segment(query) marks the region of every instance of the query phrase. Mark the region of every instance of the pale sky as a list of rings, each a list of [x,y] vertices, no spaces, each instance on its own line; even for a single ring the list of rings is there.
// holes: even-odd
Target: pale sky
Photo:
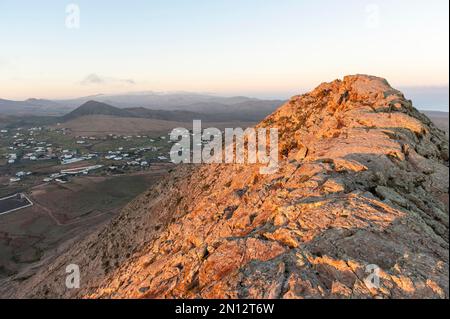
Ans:
[[[137,91],[178,91],[213,92],[218,94],[275,97],[287,97],[348,74],[363,73],[386,77],[394,87],[423,86],[447,86],[449,74],[449,0],[386,0],[374,1],[352,0],[184,0],[159,1],[53,0],[28,1],[20,0],[0,0],[0,98],[14,99],[39,98],[66,98],[101,93],[113,93]],[[80,28],[67,28],[66,6],[72,2],[80,8]],[[76,26],[74,19],[69,19],[69,26]]]

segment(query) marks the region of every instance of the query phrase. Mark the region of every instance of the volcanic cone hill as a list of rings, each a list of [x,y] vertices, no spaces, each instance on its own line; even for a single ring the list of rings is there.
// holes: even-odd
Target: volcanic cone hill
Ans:
[[[280,169],[276,174],[260,175],[258,166],[217,164],[200,166],[182,165],[174,170],[169,177],[132,202],[106,227],[45,264],[37,272],[31,270],[12,279],[3,286],[3,295],[21,297],[148,298],[449,298],[449,279],[448,142],[445,135],[384,79],[360,74],[321,85],[310,93],[293,98],[261,123],[259,127],[277,127],[280,132]],[[67,290],[65,284],[67,264],[79,264],[81,272],[81,289]],[[379,266],[380,284],[378,288],[367,283],[369,265]]]
[[[133,117],[133,114],[125,110],[103,103],[95,101],[88,101],[76,109],[62,117],[62,121],[66,121],[84,116],[95,115],[105,115],[123,117]]]

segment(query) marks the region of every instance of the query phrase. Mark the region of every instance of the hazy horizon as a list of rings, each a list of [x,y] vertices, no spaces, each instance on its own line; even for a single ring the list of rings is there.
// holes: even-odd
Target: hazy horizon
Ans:
[[[313,87],[300,89],[295,92],[262,93],[248,92],[232,92],[229,94],[220,94],[216,92],[165,91],[156,91],[152,90],[140,91],[120,91],[112,93],[100,93],[84,96],[71,96],[56,98],[50,96],[46,97],[38,96],[29,96],[24,99],[8,99],[0,95],[0,99],[16,101],[25,101],[31,99],[44,99],[54,101],[74,100],[82,98],[91,97],[95,100],[95,96],[110,96],[133,95],[158,94],[195,94],[216,96],[231,97],[241,96],[250,98],[272,100],[287,100],[295,95],[306,93],[313,89]],[[412,87],[396,87],[404,93],[405,97],[413,101],[414,106],[421,110],[434,111],[449,112],[449,86],[416,86]]]

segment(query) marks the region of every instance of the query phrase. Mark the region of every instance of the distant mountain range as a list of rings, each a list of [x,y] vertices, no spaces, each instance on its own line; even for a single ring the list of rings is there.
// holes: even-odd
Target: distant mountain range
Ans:
[[[23,101],[0,100],[0,115],[15,116],[19,115],[38,116],[62,116],[66,119],[76,116],[95,114],[151,118],[176,121],[177,120],[188,120],[194,118],[211,121],[218,120],[222,121],[227,120],[259,121],[272,112],[285,101],[279,100],[262,100],[240,96],[234,97],[226,97],[189,93],[143,93],[139,94],[113,95],[98,95],[67,100],[54,100],[30,99]]]
[[[211,122],[238,121],[247,121],[251,122],[261,120],[269,114],[275,109],[277,104],[275,102],[263,101],[258,102],[256,101],[243,102],[233,105],[228,106],[215,104],[209,108],[207,103],[197,105],[198,112],[179,110],[154,110],[142,107],[120,108],[104,103],[92,100],[85,103],[69,113],[61,117],[61,121],[64,122],[85,116],[96,115],[102,115],[120,117],[153,119],[171,121],[191,121],[196,119]],[[212,112],[213,108],[217,112]]]
[[[228,97],[224,97],[212,95],[192,93],[166,93],[145,92],[141,93],[136,93],[117,95],[105,95],[101,94],[73,99],[65,100],[58,100],[57,103],[71,107],[76,107],[88,101],[93,100],[117,106],[121,108],[142,107],[154,109],[177,110],[194,107],[198,104],[205,104],[215,106],[232,105],[250,101],[260,101],[262,100],[242,96]]]
[[[240,121],[257,122],[263,119],[285,102],[281,100],[263,100],[241,96],[229,97],[224,97],[212,95],[180,92],[170,93],[143,92],[118,95],[105,95],[101,94],[73,99],[60,100],[30,99],[23,101],[16,101],[0,99],[0,117],[13,116],[23,125],[36,122],[32,117],[49,117],[44,121],[49,122],[57,120],[65,121],[86,115],[108,115],[120,117],[129,117],[176,121],[189,121],[196,119],[212,122],[231,121]],[[415,105],[425,105],[424,109],[430,109],[426,102],[434,99],[424,99],[422,91],[410,90]],[[445,96],[439,89],[437,93],[425,89],[426,97],[433,93]],[[433,114],[441,123],[442,114]],[[440,99],[440,106],[445,100]]]
[[[57,102],[49,100],[39,99],[28,99],[24,101],[14,101],[10,100],[0,99],[0,115],[30,115],[39,116],[58,115],[62,115],[60,114],[66,112],[70,109]]]

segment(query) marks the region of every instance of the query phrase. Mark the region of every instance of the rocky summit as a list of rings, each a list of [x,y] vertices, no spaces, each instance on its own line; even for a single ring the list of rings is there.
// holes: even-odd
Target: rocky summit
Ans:
[[[310,93],[294,97],[257,126],[279,129],[279,169],[275,174],[261,175],[258,165],[219,164],[203,165],[180,165],[164,180],[129,204],[119,216],[102,229],[68,248],[56,258],[51,258],[10,279],[0,287],[0,293],[5,297],[130,298],[449,298],[449,212],[448,208],[449,166],[447,137],[384,79],[363,75],[355,75],[321,85]],[[79,265],[81,274],[80,289],[66,289],[66,267],[70,264]]]

